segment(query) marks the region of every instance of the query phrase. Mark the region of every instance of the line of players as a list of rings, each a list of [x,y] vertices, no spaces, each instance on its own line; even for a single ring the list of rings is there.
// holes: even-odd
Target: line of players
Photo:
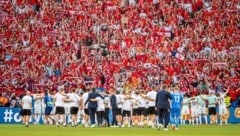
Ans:
[[[65,126],[67,125],[66,118],[67,117],[72,126],[76,126],[81,121],[84,127],[107,126],[117,127],[132,126],[137,126],[139,127],[148,126],[153,128],[158,125],[157,121],[155,103],[158,88],[146,92],[142,90],[123,91],[123,93],[117,92],[113,89],[108,90],[108,93],[104,92],[97,92],[101,96],[90,100],[97,102],[96,114],[97,120],[97,124],[89,122],[89,115],[87,101],[92,89],[91,87],[87,88],[87,91],[80,96],[74,91],[65,94],[64,87],[63,87],[59,87],[57,94],[50,94],[50,92],[46,92],[45,95],[39,93],[33,94],[34,104],[34,116],[35,124],[39,124],[40,118],[42,113],[42,109],[44,109],[44,123],[55,123],[58,127],[61,123]],[[193,97],[187,97],[187,95],[183,95],[180,91],[178,87],[170,88],[169,89],[172,98],[171,103],[171,109],[169,109],[170,115],[170,121],[173,127],[177,129],[179,124],[203,124],[203,120],[205,124],[212,123],[218,123],[217,112],[217,105],[218,107],[218,114],[220,118],[219,124],[223,123],[227,124],[227,109],[224,100],[225,95],[228,91],[220,93],[217,97],[214,92],[210,91],[208,95],[201,94]],[[109,118],[109,110],[113,112]],[[208,122],[208,116],[209,115],[210,119]],[[110,124],[110,119],[111,117],[112,121]]]

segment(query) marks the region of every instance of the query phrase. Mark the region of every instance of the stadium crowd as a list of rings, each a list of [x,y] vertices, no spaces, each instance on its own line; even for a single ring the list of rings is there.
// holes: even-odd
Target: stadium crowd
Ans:
[[[83,1],[56,1],[38,2],[33,0],[31,2],[19,0],[10,2],[1,1],[1,64],[1,93],[9,97],[12,92],[22,92],[24,88],[32,91],[36,88],[50,88],[54,90],[58,84],[66,84],[70,87],[84,89],[83,82],[93,81],[97,86],[106,88],[108,89],[113,86],[119,89],[124,88],[144,88],[147,90],[156,84],[163,82],[169,85],[180,83],[182,91],[189,93],[192,95],[200,91],[206,91],[211,85],[217,92],[230,85],[232,89],[229,94],[235,107],[239,96],[235,91],[239,86],[239,3],[236,1],[204,1],[200,0],[192,1],[137,1],[101,1],[97,2]]]
[[[240,43],[240,2],[236,0],[102,0],[50,0],[46,1],[38,0],[14,0],[10,1],[0,0],[0,28],[1,37],[0,42],[0,76],[1,106],[12,105],[12,97],[14,102],[19,100],[19,96],[27,90],[34,92],[39,89],[42,93],[47,89],[55,92],[58,85],[64,85],[67,91],[76,89],[83,93],[85,89],[85,84],[90,83],[99,88],[107,90],[113,89],[121,92],[142,89],[146,92],[150,91],[156,86],[163,83],[169,86],[179,85],[180,90],[190,96],[194,96],[200,93],[208,93],[209,88],[217,92],[223,92],[225,88],[230,88],[229,95],[232,107],[240,106],[240,91],[236,91],[240,86],[240,63],[239,59]]]

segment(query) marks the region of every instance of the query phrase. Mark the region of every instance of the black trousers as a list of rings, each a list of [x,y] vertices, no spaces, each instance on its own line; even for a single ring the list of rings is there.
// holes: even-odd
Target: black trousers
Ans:
[[[104,118],[106,121],[108,128],[110,126],[109,113],[110,108],[109,110],[109,108],[105,108],[104,117]]]
[[[112,109],[112,125],[116,125],[117,127],[118,123],[116,118],[118,109]]]
[[[170,110],[168,109],[162,109],[158,108],[157,110],[158,116],[158,122],[159,124],[163,124],[165,129],[166,127],[167,129],[167,127],[169,123],[170,117]]]
[[[96,108],[88,108],[90,119],[90,121],[91,125],[95,124],[95,120]]]
[[[104,111],[99,111],[95,112],[97,113],[97,119],[98,125],[102,125],[103,123],[104,115]]]

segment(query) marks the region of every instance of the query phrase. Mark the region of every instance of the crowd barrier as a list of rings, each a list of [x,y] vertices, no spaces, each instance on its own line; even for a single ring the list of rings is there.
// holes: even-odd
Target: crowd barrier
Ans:
[[[21,117],[19,116],[20,108],[12,108],[4,107],[0,107],[0,124],[18,124],[22,123],[21,121]],[[232,124],[240,123],[240,107],[231,107],[229,108],[228,109],[228,114],[229,112],[228,121],[231,125]],[[41,124],[43,121],[43,119],[41,119],[40,122]]]

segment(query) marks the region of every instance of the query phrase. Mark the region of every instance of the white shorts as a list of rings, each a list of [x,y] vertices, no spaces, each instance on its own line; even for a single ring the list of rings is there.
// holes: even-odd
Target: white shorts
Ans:
[[[42,114],[45,114],[46,106],[45,104],[42,104],[42,109],[41,107]]]
[[[199,114],[204,114],[204,115],[208,114],[208,108],[199,106]]]
[[[66,114],[70,114],[70,106],[66,106],[64,107],[65,113]]]
[[[53,115],[54,115],[56,111],[56,107],[54,106],[50,114]]]
[[[195,117],[198,116],[199,112],[198,108],[191,108],[191,117]]]
[[[181,111],[181,114],[184,115],[189,115],[190,114],[189,109],[188,107],[183,107]]]
[[[41,114],[42,113],[42,109],[41,105],[34,105],[34,113],[37,114]]]
[[[223,106],[220,106],[219,109],[219,115],[223,115],[228,113],[227,108]]]

